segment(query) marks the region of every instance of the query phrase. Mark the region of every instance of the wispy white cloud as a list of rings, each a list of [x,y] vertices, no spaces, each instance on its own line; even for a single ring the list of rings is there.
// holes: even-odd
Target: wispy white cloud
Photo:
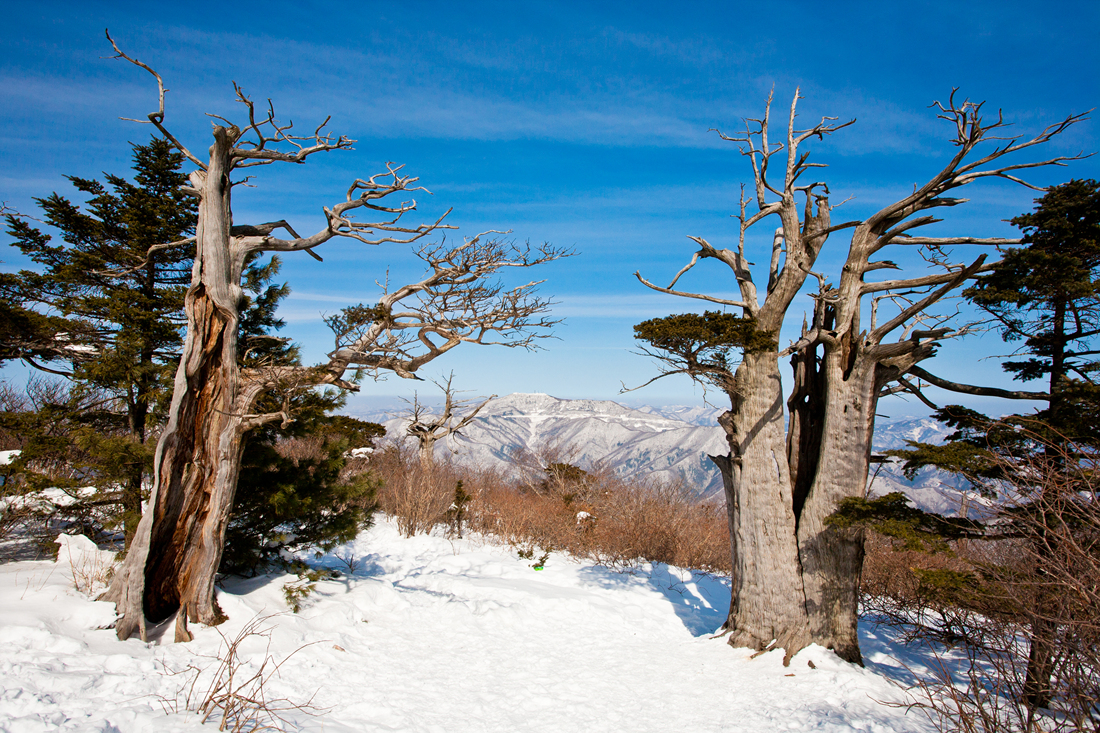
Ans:
[[[649,146],[714,148],[724,144],[706,131],[708,127],[738,128],[742,116],[759,116],[771,80],[777,80],[775,111],[785,111],[794,88],[783,68],[752,70],[744,62],[760,51],[724,46],[717,35],[677,38],[652,30],[644,32],[604,26],[577,29],[577,35],[556,45],[540,44],[537,35],[458,37],[420,28],[391,34],[368,30],[353,45],[340,38],[312,40],[162,24],[154,29],[160,47],[173,50],[159,55],[141,48],[142,39],[120,36],[122,43],[161,71],[170,85],[169,115],[203,121],[200,112],[235,113],[228,75],[257,97],[274,96],[277,112],[298,117],[304,109],[333,114],[340,129],[362,139],[419,137],[494,141],[547,140],[614,147]],[[803,86],[802,116],[809,125],[823,114],[858,118],[857,127],[837,134],[817,154],[861,155],[883,153],[931,155],[943,150],[944,130],[925,106],[882,96],[883,90],[820,77]],[[127,75],[125,65],[90,56],[67,77],[8,67],[0,75],[0,87],[14,108],[53,112],[99,109],[141,117],[154,100],[150,80],[138,71]],[[642,58],[603,59],[593,45],[607,45]]]
[[[637,294],[621,294],[595,295],[579,293],[552,293],[552,314],[557,317],[578,318],[630,318],[639,319],[659,317],[674,312],[701,312],[705,310],[723,309],[721,305],[693,299],[673,298],[663,294],[641,292]],[[342,293],[321,294],[310,292],[293,291],[280,308],[279,315],[289,323],[321,322],[322,315],[334,313],[348,305],[362,301],[362,294]],[[726,299],[738,298],[737,293],[729,292],[706,291],[708,295]]]
[[[700,300],[677,298],[655,293],[642,293],[637,295],[600,295],[574,294],[556,295],[554,299],[559,303],[553,307],[553,313],[558,316],[573,318],[627,318],[640,319],[661,317],[671,313],[700,312],[707,310],[721,310],[724,306]],[[737,299],[738,295],[731,292],[717,292],[708,291],[707,295],[725,299]]]

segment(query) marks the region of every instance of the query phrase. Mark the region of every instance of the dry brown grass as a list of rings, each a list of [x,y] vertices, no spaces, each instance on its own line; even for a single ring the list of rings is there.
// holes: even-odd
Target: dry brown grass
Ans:
[[[901,549],[898,541],[868,530],[865,537],[865,558],[861,579],[861,615],[874,622],[895,626],[908,643],[930,638],[951,647],[971,638],[975,619],[980,615],[975,608],[966,608],[945,601],[938,588],[923,580],[924,574],[942,572],[969,573],[976,572],[972,547],[955,545],[951,553],[933,553]]]
[[[901,542],[868,530],[865,537],[865,558],[861,580],[861,589],[865,595],[873,597],[890,597],[907,606],[918,605],[923,602],[923,590],[917,571],[950,570],[960,572],[974,571],[969,548],[955,546],[952,554],[899,549]]]
[[[279,441],[275,447],[280,455],[297,463],[304,460],[319,460],[324,457],[327,437],[320,435],[301,436]],[[370,468],[371,458],[370,454],[354,453],[346,455],[346,462],[340,474],[341,481],[346,481],[353,476],[367,472]]]
[[[321,715],[328,711],[313,705],[313,696],[304,702],[271,696],[266,688],[272,679],[281,676],[281,667],[299,651],[318,642],[311,642],[296,649],[277,663],[271,653],[272,616],[252,618],[233,639],[215,629],[222,638],[222,647],[216,657],[204,657],[211,662],[204,667],[192,662],[182,669],[173,669],[165,665],[164,674],[171,676],[181,676],[185,682],[173,697],[161,696],[160,701],[166,713],[179,714],[186,710],[197,713],[202,724],[218,724],[217,730],[235,733],[255,733],[259,731],[284,731],[294,724],[286,717],[291,714]],[[266,648],[262,656],[245,653],[243,649],[258,638],[266,639]]]
[[[605,470],[595,470],[582,476],[543,474],[542,480],[523,470],[517,480],[499,472],[437,460],[429,470],[420,465],[413,450],[392,445],[373,456],[370,467],[383,478],[385,485],[378,498],[381,509],[396,518],[402,532],[409,536],[446,524],[454,532],[454,515],[448,515],[459,480],[470,497],[462,522],[471,530],[499,538],[522,550],[559,550],[621,570],[633,569],[643,562],[658,562],[720,574],[730,573],[730,547],[725,509],[718,503],[699,501],[685,484],[626,481]]]

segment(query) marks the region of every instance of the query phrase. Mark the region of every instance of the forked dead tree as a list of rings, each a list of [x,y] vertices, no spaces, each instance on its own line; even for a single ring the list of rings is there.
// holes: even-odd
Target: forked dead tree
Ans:
[[[457,400],[455,391],[452,385],[454,374],[450,373],[445,383],[433,382],[445,394],[445,402],[441,414],[435,414],[419,401],[418,395],[414,394],[406,434],[417,440],[421,466],[426,470],[431,468],[434,457],[434,447],[437,442],[448,437],[460,434],[461,429],[470,424],[487,404],[496,398],[495,394],[473,405],[473,400]],[[472,409],[466,409],[472,404]]]
[[[310,236],[299,236],[286,220],[254,225],[233,223],[231,193],[249,178],[233,178],[241,170],[277,163],[304,163],[315,153],[349,149],[354,140],[325,132],[327,119],[311,133],[297,136],[291,124],[279,123],[270,103],[261,111],[239,87],[233,86],[248,118],[241,126],[214,115],[213,142],[205,159],[191,152],[165,126],[165,86],[151,67],[126,55],[111,40],[116,56],[146,70],[158,80],[159,108],[147,120],[195,166],[187,191],[200,201],[196,236],[159,247],[194,246],[193,278],[185,300],[186,337],[168,420],[156,449],[153,488],[131,549],[105,596],[118,610],[117,634],[122,640],[138,632],[145,639],[147,619],[158,623],[176,616],[176,640],[189,640],[188,621],[214,625],[224,618],[214,598],[214,583],[239,472],[244,433],[268,422],[293,420],[286,407],[276,413],[252,413],[258,397],[265,392],[289,393],[323,384],[356,389],[344,376],[349,367],[413,378],[416,370],[462,343],[495,344],[530,348],[555,322],[545,317],[549,302],[534,295],[535,282],[509,290],[486,280],[504,268],[531,266],[571,254],[547,245],[540,248],[519,247],[480,235],[456,245],[434,244],[419,248],[428,271],[421,281],[385,291],[377,305],[351,307],[329,320],[337,335],[337,347],[320,366],[241,366],[238,339],[242,293],[241,278],[248,260],[262,252],[308,252],[335,237],[347,237],[368,245],[412,243],[446,226],[442,216],[429,223],[407,226],[401,219],[416,208],[416,201],[391,202],[395,196],[425,190],[390,163],[385,173],[352,182],[344,200],[324,209],[326,226]],[[364,212],[377,220],[364,223],[352,217]],[[281,230],[290,234],[285,240],[274,235]]]
[[[1040,190],[1017,177],[1020,170],[1063,164],[1082,155],[1003,165],[1001,159],[1043,144],[1085,117],[1075,114],[1029,138],[1002,136],[1003,116],[986,123],[980,103],[957,102],[954,91],[946,105],[936,103],[937,115],[951,126],[955,154],[928,182],[864,220],[833,224],[829,188],[824,182],[802,179],[821,164],[809,162],[805,144],[851,125],[826,118],[806,130],[796,127],[797,90],[789,109],[785,135],[772,139],[770,95],[763,119],[746,121],[745,133],[721,138],[737,143],[751,164],[754,178],[751,200],[741,193],[737,250],[718,249],[700,237],[690,237],[700,248],[666,288],[635,275],[653,290],[741,309],[742,318],[720,313],[659,319],[638,326],[638,334],[666,364],[662,376],[681,373],[717,386],[729,396],[731,407],[719,420],[727,435],[730,454],[713,457],[724,478],[733,551],[732,603],[725,629],[734,647],[785,648],[787,660],[810,642],[826,646],[848,661],[862,662],[856,633],[858,586],[863,557],[861,532],[828,527],[824,522],[840,499],[865,492],[876,406],[883,394],[918,390],[907,375],[934,352],[939,342],[967,331],[931,307],[986,267],[984,253],[969,262],[954,261],[948,248],[952,245],[1004,245],[1016,240],[966,236],[932,237],[914,235],[915,230],[942,221],[928,212],[967,201],[950,195],[953,190],[986,179],[1005,179]],[[740,293],[738,300],[676,289],[678,281],[702,260],[716,260],[729,267]],[[778,218],[764,293],[758,292],[744,248],[747,230],[773,216]],[[813,313],[796,342],[780,350],[777,340],[792,303],[812,275],[818,282]],[[830,234],[852,229],[848,253],[835,284],[813,269]],[[930,267],[927,273],[882,280],[868,279],[876,271],[901,269],[883,256],[889,248],[919,248]],[[795,377],[788,402],[789,428],[785,426],[779,359],[791,357]],[[727,359],[731,348],[743,351],[740,364]]]

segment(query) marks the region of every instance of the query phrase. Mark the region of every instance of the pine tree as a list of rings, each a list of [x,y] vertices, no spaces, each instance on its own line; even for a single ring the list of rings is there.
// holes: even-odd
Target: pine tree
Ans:
[[[70,332],[75,325],[65,319],[40,313],[28,307],[19,276],[11,273],[0,273],[0,363],[12,360],[23,360],[43,370],[54,371],[43,364],[65,359],[72,357]]]
[[[39,201],[46,223],[60,231],[60,244],[19,216],[6,219],[16,245],[43,269],[6,276],[0,284],[0,324],[14,335],[0,342],[0,358],[22,358],[39,369],[71,377],[71,383],[36,387],[32,408],[0,413],[0,428],[19,436],[23,454],[13,466],[25,492],[55,486],[71,493],[64,521],[99,540],[101,531],[121,519],[128,543],[141,513],[142,485],[152,464],[149,437],[157,432],[171,398],[172,378],[182,345],[183,301],[193,259],[194,203],[178,189],[187,180],[181,171],[183,157],[161,139],[134,148],[134,182],[107,174],[107,184],[70,177],[76,189],[90,197],[83,208],[56,193]],[[226,571],[253,572],[284,548],[345,541],[369,523],[374,484],[370,476],[344,478],[346,444],[369,445],[370,424],[327,414],[344,404],[337,395],[308,392],[287,397],[287,425],[270,425],[250,437],[245,459],[247,470],[234,505]],[[300,364],[298,347],[275,334],[285,324],[277,315],[278,304],[291,292],[285,284],[274,284],[281,262],[254,257],[245,264],[239,333],[242,367],[259,368]],[[280,443],[314,433],[322,448],[308,460],[292,460],[278,453]],[[262,408],[282,409],[282,395],[266,394],[259,401]],[[81,490],[91,484],[101,488],[90,498]],[[181,242],[177,247],[151,249],[164,242]],[[53,368],[56,361],[68,361],[69,371]],[[122,512],[109,510],[117,502]]]
[[[379,481],[371,472],[350,473],[346,470],[348,451],[355,447],[368,447],[381,426],[327,413],[344,403],[342,396],[330,391],[323,393],[309,392],[295,398],[295,421],[284,428],[272,423],[249,435],[242,459],[242,469],[226,534],[226,541],[219,572],[251,575],[283,562],[286,552],[313,547],[327,550],[349,541],[372,524]]]
[[[1100,330],[1100,183],[1089,180],[1074,180],[1053,188],[1038,200],[1037,211],[1016,217],[1011,222],[1024,232],[1023,247],[1008,249],[1001,263],[963,294],[994,317],[1006,342],[1023,342],[1023,359],[1003,362],[1003,368],[1022,381],[1048,379],[1048,407],[1036,413],[1036,419],[1055,430],[1061,439],[1100,443],[1100,427],[1094,421],[1100,390],[1090,377],[1100,369],[1095,357],[1100,351],[1092,347]]]
[[[1038,449],[1056,459],[1069,446],[1100,448],[1100,387],[1094,379],[1100,367],[1097,339],[1100,334],[1100,182],[1077,179],[1051,189],[1037,201],[1037,211],[1010,220],[1023,231],[1022,246],[1005,250],[1003,259],[963,294],[989,315],[1006,343],[1020,343],[1016,356],[1001,363],[1004,370],[1023,382],[1045,379],[1047,391],[1014,393],[1015,398],[1043,401],[1047,406],[1029,415],[1013,415],[995,420],[963,406],[950,405],[935,412],[936,418],[956,430],[943,445],[913,443],[910,450],[898,453],[906,459],[906,470],[912,472],[927,464],[966,475],[992,493],[996,485],[988,482],[1004,478],[1004,466]],[[932,379],[928,381],[956,391],[983,393],[988,390]]]
[[[12,316],[31,319],[41,333],[55,337],[52,349],[22,349],[11,353],[42,369],[36,358],[69,361],[71,368],[66,374],[74,379],[73,399],[86,406],[90,394],[99,398],[95,429],[84,433],[91,471],[102,485],[117,485],[127,542],[132,535],[141,512],[142,484],[151,464],[150,430],[167,405],[174,365],[180,351],[183,301],[194,252],[195,201],[179,190],[187,180],[181,168],[184,157],[163,140],[155,137],[147,145],[133,145],[133,181],[105,173],[106,184],[69,175],[70,182],[87,200],[82,206],[56,193],[38,200],[46,224],[60,231],[61,243],[20,217],[7,216],[8,232],[21,252],[41,267],[40,271],[25,270],[3,282],[5,294],[22,308]],[[57,334],[65,335],[63,348],[57,349]],[[173,242],[173,247],[154,247]]]
[[[286,552],[307,547],[331,548],[348,541],[371,525],[378,480],[368,472],[348,476],[346,454],[351,448],[368,447],[385,432],[381,426],[330,413],[346,404],[346,397],[332,390],[286,392],[268,391],[257,400],[257,409],[264,412],[286,411],[284,422],[271,422],[250,432],[245,438],[242,465],[227,530],[219,572],[252,575],[282,561]],[[246,295],[239,331],[244,368],[282,367],[301,364],[298,347],[275,334],[286,324],[276,313],[279,302],[290,294],[289,286],[272,284],[281,266],[278,256],[264,264],[257,260],[249,261],[243,282]]]
[[[998,517],[996,535],[1017,534],[1029,542],[1040,565],[1047,562],[1052,532],[1075,531],[1047,509],[1055,503],[1045,492],[1075,483],[1070,474],[1093,460],[1100,443],[1100,385],[1094,380],[1099,369],[1097,339],[1100,334],[1100,182],[1078,179],[1052,188],[1038,200],[1036,211],[1011,219],[1023,231],[1022,246],[1006,249],[1002,260],[963,294],[991,316],[1006,343],[1021,343],[1017,356],[1003,362],[1002,367],[1020,381],[1046,380],[1047,392],[1018,394],[1047,404],[1032,414],[995,419],[956,404],[937,411],[936,418],[955,429],[943,446],[911,442],[909,450],[893,452],[906,459],[905,470],[910,477],[921,467],[930,465],[965,476],[986,494],[995,495],[1006,482],[1022,496],[1022,505]],[[1031,707],[1045,707],[1049,702],[1058,631],[1055,620],[1058,601],[1037,582],[1031,617],[1031,647],[1023,694]],[[952,385],[960,391],[981,392],[980,388]],[[953,387],[936,379],[933,383]]]

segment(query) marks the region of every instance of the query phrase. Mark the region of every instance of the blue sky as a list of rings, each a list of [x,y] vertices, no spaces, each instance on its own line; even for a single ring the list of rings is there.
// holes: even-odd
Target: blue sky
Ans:
[[[859,121],[812,149],[837,202],[853,196],[838,216],[863,217],[929,178],[952,153],[949,130],[927,106],[959,86],[960,94],[985,101],[991,116],[1000,107],[1021,135],[1098,104],[1100,2],[1062,2],[1055,15],[1038,2],[774,3],[431,3],[63,3],[21,4],[7,10],[2,35],[0,198],[26,213],[34,212],[33,197],[67,189],[64,173],[88,177],[129,171],[129,141],[144,142],[151,130],[118,117],[142,117],[155,108],[155,86],[148,74],[110,57],[104,26],[127,52],[157,68],[169,88],[166,125],[195,150],[209,139],[208,112],[238,117],[231,80],[259,101],[271,97],[279,117],[310,127],[331,113],[331,129],[357,139],[355,150],[313,157],[308,165],[261,169],[255,186],[235,198],[236,222],[289,219],[299,231],[319,228],[321,207],[339,201],[350,180],[380,171],[385,160],[404,163],[434,194],[420,201],[425,220],[454,206],[450,221],[468,236],[484,229],[511,229],[515,238],[577,248],[581,256],[541,267],[542,291],[559,302],[553,313],[567,319],[540,353],[471,347],[459,349],[425,370],[428,378],[455,371],[455,384],[472,395],[523,391],[648,403],[697,403],[703,394],[686,379],[671,378],[621,398],[620,383],[640,384],[656,372],[649,359],[635,354],[631,326],[643,319],[696,309],[692,303],[645,290],[631,273],[665,284],[693,253],[689,233],[727,247],[735,243],[738,184],[752,180],[745,160],[708,128],[738,129],[743,117],[759,117],[770,88],[782,110],[800,85],[802,121],[831,115]],[[368,248],[350,241],[325,244],[322,264],[302,255],[286,258],[283,274],[294,291],[285,304],[286,331],[315,360],[332,346],[319,314],[377,298],[375,280],[416,276],[415,263],[400,246]],[[938,233],[1013,236],[1004,220],[1031,208],[1035,192],[996,183],[967,188],[972,203],[952,211]],[[979,359],[1005,349],[993,334],[947,346],[928,369],[958,379],[1006,382],[995,362]],[[1100,150],[1100,122],[1078,124],[1044,151],[1044,156]],[[407,394],[424,386],[393,378],[365,385],[356,406]],[[1100,175],[1100,158],[1031,176],[1041,185]],[[734,289],[726,275],[715,268],[684,284],[713,294]],[[825,272],[835,272],[846,251],[847,239],[834,235],[820,261]],[[887,414],[921,413],[918,403],[888,404]],[[0,256],[7,270],[24,265],[10,249]],[[749,245],[770,241],[770,222]],[[801,321],[802,304],[791,311],[793,326]]]

